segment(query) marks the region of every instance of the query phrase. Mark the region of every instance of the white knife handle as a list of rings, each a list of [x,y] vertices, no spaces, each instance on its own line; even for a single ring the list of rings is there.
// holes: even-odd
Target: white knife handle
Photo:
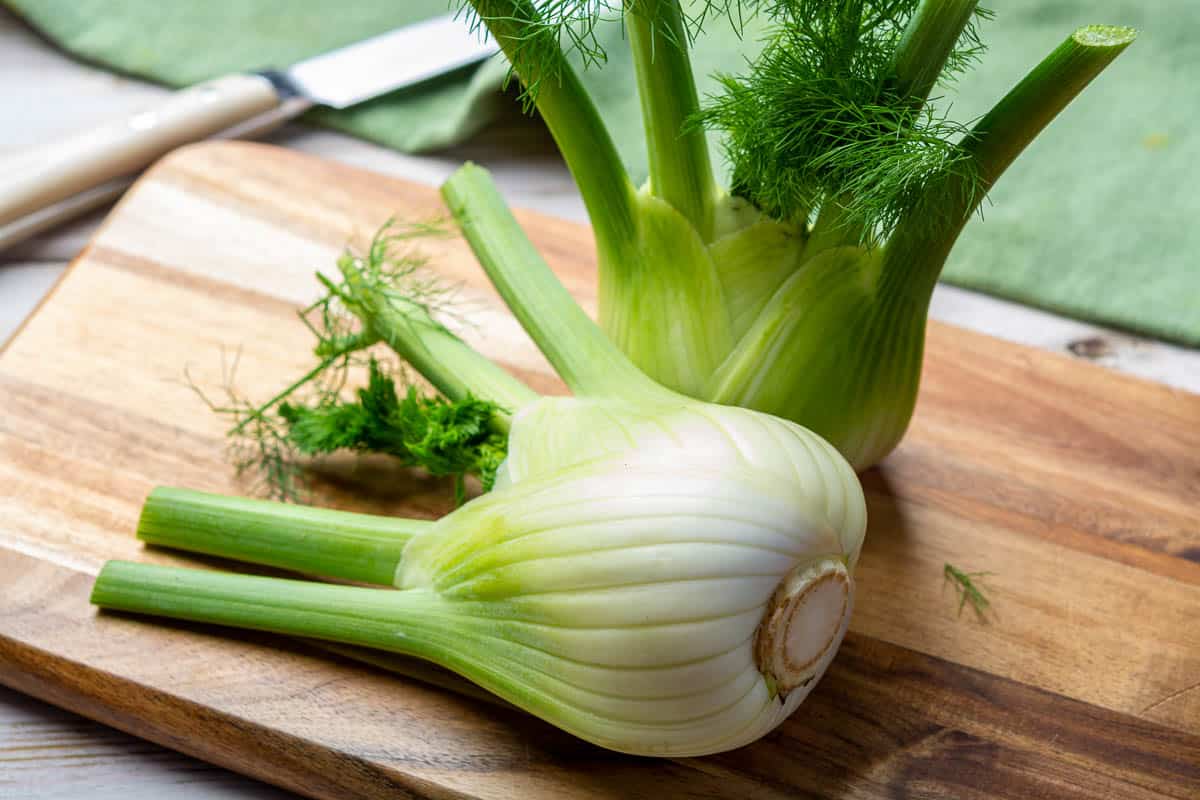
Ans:
[[[197,85],[175,93],[159,105],[136,113],[125,119],[101,125],[93,130],[44,146],[22,159],[26,166],[0,184],[0,225],[4,225],[109,180],[135,172],[176,147],[205,138],[278,106],[281,102],[275,87],[267,78],[256,75],[232,75]]]

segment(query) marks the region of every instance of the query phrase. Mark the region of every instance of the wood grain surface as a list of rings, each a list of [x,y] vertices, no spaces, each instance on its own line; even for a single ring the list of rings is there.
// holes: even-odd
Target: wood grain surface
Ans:
[[[200,564],[172,553],[142,549],[131,534],[141,501],[152,486],[167,483],[217,491],[242,491],[225,459],[222,426],[182,378],[185,364],[197,385],[219,392],[223,363],[240,351],[237,385],[247,396],[263,397],[306,368],[309,339],[293,310],[315,294],[314,270],[328,269],[343,246],[362,246],[384,219],[438,214],[434,191],[262,145],[208,144],[181,150],[156,167],[121,204],[50,297],[0,355],[0,682],[119,728],[316,798],[676,798],[1195,798],[1200,788],[1200,398],[947,326],[931,325],[921,397],[910,434],[895,455],[864,476],[872,518],[858,576],[860,604],[843,650],[818,689],[788,724],[755,745],[717,757],[668,761],[628,758],[594,748],[521,714],[419,684],[282,638],[98,613],[86,603],[93,575],[107,557]],[[545,391],[560,389],[540,356],[501,308],[462,242],[448,238],[420,245],[475,323],[461,331],[473,344]],[[340,507],[437,515],[448,507],[447,484],[374,466],[356,490],[341,471],[322,483],[321,502]],[[526,229],[572,291],[592,306],[591,237],[578,225],[524,213]],[[986,624],[962,614],[940,575],[944,561],[982,571],[996,612]]]

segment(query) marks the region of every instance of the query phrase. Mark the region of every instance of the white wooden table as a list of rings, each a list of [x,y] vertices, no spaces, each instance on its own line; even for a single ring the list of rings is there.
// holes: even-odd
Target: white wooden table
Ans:
[[[0,798],[90,798],[94,800],[152,798],[282,798],[295,796],[153,745],[0,687]],[[161,96],[164,90],[77,64],[58,53],[0,9],[0,108],[5,109],[6,124],[0,126],[0,160],[51,135],[76,129]],[[277,133],[272,142],[381,172],[436,185],[467,157],[491,167],[502,189],[512,204],[580,221],[586,217],[568,172],[554,153],[548,137],[527,126],[505,126],[468,147],[427,156],[405,156],[337,134],[292,125]],[[1018,342],[1094,360],[1112,368],[1200,393],[1200,352],[1126,335],[952,287],[940,286],[934,296],[933,317]],[[0,254],[0,342],[4,341],[32,309],[87,240],[103,213],[98,213]]]

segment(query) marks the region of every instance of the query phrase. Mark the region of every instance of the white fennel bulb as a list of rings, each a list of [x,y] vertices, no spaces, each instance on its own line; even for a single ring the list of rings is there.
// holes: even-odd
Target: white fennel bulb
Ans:
[[[548,397],[516,415],[508,460],[494,492],[474,500],[410,541],[397,572],[396,586],[422,595],[441,623],[445,663],[506,699],[591,742],[633,754],[683,756],[719,752],[747,744],[770,731],[796,709],[828,666],[846,630],[855,597],[852,570],[863,541],[866,519],[864,496],[850,466],[830,445],[798,425],[752,411],[688,402],[634,410],[613,402]]]
[[[846,631],[854,601],[853,572],[867,523],[863,493],[850,466],[831,445],[794,423],[742,408],[713,406],[665,392],[639,403],[591,398],[543,398],[527,404],[512,420],[508,458],[493,489],[433,523],[360,515],[162,488],[151,493],[138,526],[145,541],[355,580],[394,583],[400,592],[110,561],[100,573],[91,599],[105,607],[281,632],[411,655],[439,664],[570,733],[610,749],[642,755],[691,756],[724,751],[754,742],[794,712],[830,664]]]

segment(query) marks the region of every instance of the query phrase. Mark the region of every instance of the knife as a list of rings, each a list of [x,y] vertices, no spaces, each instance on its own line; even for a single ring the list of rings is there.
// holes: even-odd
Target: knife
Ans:
[[[225,76],[178,91],[158,105],[23,154],[0,190],[0,248],[119,195],[129,183],[127,177],[178,146],[213,136],[246,136],[263,133],[317,105],[341,109],[395,90],[410,87],[483,60],[497,52],[499,47],[450,14],[417,23],[302,61],[286,69]]]

